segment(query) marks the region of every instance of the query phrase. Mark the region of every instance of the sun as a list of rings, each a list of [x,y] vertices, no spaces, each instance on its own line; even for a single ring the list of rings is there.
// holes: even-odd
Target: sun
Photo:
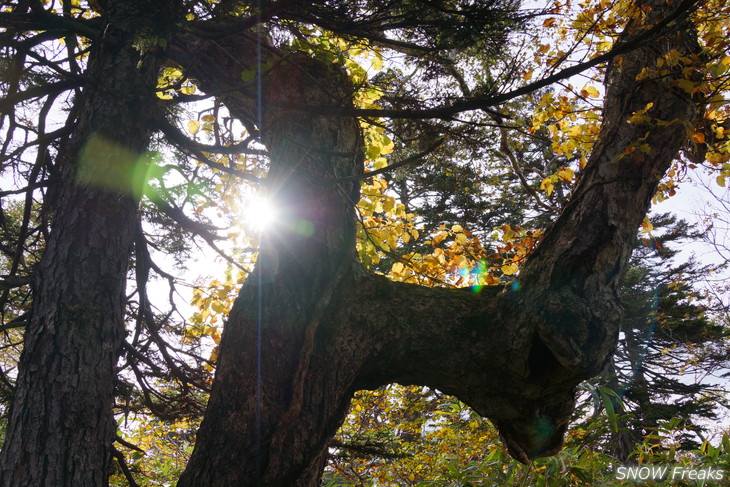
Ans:
[[[275,207],[269,198],[262,194],[255,194],[244,202],[243,211],[243,221],[246,226],[252,230],[258,232],[263,232],[272,226],[275,222],[277,218],[277,212]]]

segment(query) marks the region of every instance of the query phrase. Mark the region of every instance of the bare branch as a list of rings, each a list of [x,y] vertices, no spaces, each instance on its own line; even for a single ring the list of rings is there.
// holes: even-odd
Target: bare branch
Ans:
[[[510,164],[514,172],[517,176],[524,190],[530,194],[538,205],[552,212],[559,212],[559,208],[549,204],[545,203],[535,189],[530,185],[520,167],[519,163],[509,145],[509,139],[505,127],[499,125],[500,137],[500,146],[497,154]],[[500,121],[495,119],[498,123]]]
[[[58,31],[75,33],[90,38],[96,38],[101,32],[97,27],[98,22],[91,20],[83,20],[76,18],[64,17],[48,13],[44,11],[27,14],[20,14],[12,12],[0,12],[0,27],[26,31],[58,30]]]
[[[24,286],[30,284],[32,280],[31,276],[19,276],[10,275],[6,276],[0,276],[0,290],[6,290],[13,289]]]
[[[268,151],[257,149],[252,149],[247,146],[251,139],[247,139],[241,143],[227,146],[221,145],[209,145],[198,142],[187,137],[180,131],[172,125],[164,123],[160,125],[160,130],[173,142],[178,145],[194,151],[200,151],[212,153],[227,154],[244,154],[262,156],[268,157]]]
[[[134,478],[131,471],[128,466],[125,458],[122,452],[121,452],[112,446],[111,449],[112,456],[117,460],[118,464],[129,484],[129,487],[140,487]]]
[[[49,95],[57,95],[64,91],[82,86],[81,81],[74,79],[69,79],[53,83],[33,87],[24,91],[13,94],[0,101],[0,114],[7,114],[13,106],[20,102]]]

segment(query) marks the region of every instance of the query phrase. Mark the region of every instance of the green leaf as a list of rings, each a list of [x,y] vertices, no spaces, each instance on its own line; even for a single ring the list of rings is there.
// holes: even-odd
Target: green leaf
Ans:
[[[682,79],[677,82],[678,87],[682,89],[689,94],[693,94],[692,93],[695,87],[695,83],[693,81],[685,79]]]

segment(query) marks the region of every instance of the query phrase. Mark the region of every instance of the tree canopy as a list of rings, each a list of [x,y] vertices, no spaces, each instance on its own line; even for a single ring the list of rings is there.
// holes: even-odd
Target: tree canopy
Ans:
[[[614,367],[617,342],[623,337],[628,363],[636,360],[633,332],[645,326],[622,319],[621,284],[641,273],[629,265],[639,226],[650,232],[649,203],[671,196],[689,166],[705,167],[722,187],[728,174],[728,6],[713,0],[557,1],[538,9],[512,1],[354,0],[350,1],[24,0],[0,3],[3,58],[0,75],[3,176],[10,187],[2,192],[2,324],[11,357],[22,348],[17,370],[3,370],[0,393],[11,400],[0,467],[2,485],[102,486],[114,457],[124,466],[116,418],[147,410],[166,422],[205,415],[195,436],[195,448],[178,486],[318,485],[335,435],[356,392],[396,383],[442,390],[491,420],[510,456],[524,463],[559,452],[574,411],[577,385]],[[221,279],[192,291],[196,314],[188,322],[177,295],[185,285],[172,270],[190,258],[201,241],[231,264]],[[239,206],[255,192],[264,194],[277,213],[276,221],[258,235],[242,227]],[[666,324],[693,344],[704,333],[724,334],[706,321]],[[676,286],[664,296],[680,305],[689,291]],[[155,295],[162,285],[170,292],[166,304]]]

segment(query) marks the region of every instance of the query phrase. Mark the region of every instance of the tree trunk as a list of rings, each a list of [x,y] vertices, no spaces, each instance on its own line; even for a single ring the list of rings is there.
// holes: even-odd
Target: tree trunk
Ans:
[[[125,283],[140,187],[134,187],[135,170],[145,163],[139,156],[147,147],[153,121],[149,114],[155,112],[154,90],[157,78],[154,56],[142,55],[133,45],[140,31],[154,26],[165,12],[155,0],[123,0],[110,5],[104,35],[91,54],[86,74],[91,81],[74,104],[74,135],[60,146],[56,162],[60,172],[49,239],[33,283],[33,300],[0,464],[0,484],[4,487],[98,487],[106,485],[111,443],[117,430],[112,411],[117,360],[124,333]]]
[[[614,351],[620,319],[618,284],[624,273],[636,232],[659,181],[685,140],[697,113],[696,103],[675,84],[682,72],[671,72],[659,79],[635,80],[639,71],[673,48],[686,56],[697,51],[690,27],[686,32],[671,32],[659,41],[616,59],[608,71],[604,124],[593,153],[570,202],[521,271],[518,282],[507,288],[491,288],[477,295],[467,290],[433,289],[399,283],[364,273],[355,261],[353,204],[358,200],[356,187],[341,178],[360,174],[360,138],[356,122],[348,117],[309,115],[285,108],[288,103],[350,108],[348,81],[333,67],[296,53],[278,53],[269,45],[259,51],[246,34],[235,34],[213,42],[183,39],[170,52],[208,92],[219,94],[232,113],[253,129],[258,128],[271,152],[270,189],[287,217],[262,241],[260,262],[244,286],[226,324],[213,391],[194,452],[178,487],[261,485],[272,486],[313,486],[318,484],[329,438],[340,425],[354,391],[394,382],[426,385],[454,394],[496,424],[511,454],[522,462],[558,451],[573,408],[574,386],[601,371]],[[262,65],[274,66],[262,77],[264,112],[258,120],[255,83],[241,84],[242,73],[250,68],[258,53],[271,60]],[[661,1],[651,1],[650,22],[671,8]],[[647,120],[627,123],[632,114],[645,108],[652,101]],[[641,26],[632,21],[621,40]],[[631,150],[646,142],[651,151]]]
[[[350,102],[352,94],[346,76],[335,67],[296,53],[277,53],[263,84],[263,113],[258,113],[254,95],[237,90],[243,67],[232,59],[256,60],[256,45],[245,35],[236,34],[209,46],[186,38],[175,52],[179,58],[189,51],[185,46],[198,46],[187,71],[201,81],[206,91],[219,93],[231,111],[252,130],[258,130],[270,151],[271,167],[267,180],[268,193],[278,211],[277,227],[263,236],[257,268],[248,278],[235,305],[221,341],[217,375],[204,423],[198,433],[197,447],[179,485],[318,485],[325,459],[325,445],[343,419],[350,398],[339,389],[348,371],[335,365],[326,373],[344,376],[331,384],[320,380],[311,388],[308,377],[312,353],[322,326],[328,323],[337,289],[349,282],[356,266],[354,206],[359,199],[359,181],[337,181],[362,172],[361,134],[357,121],[351,118],[313,117],[285,109],[287,102],[306,102],[314,105]],[[301,403],[314,395],[309,404]],[[221,436],[221,431],[236,432]]]

